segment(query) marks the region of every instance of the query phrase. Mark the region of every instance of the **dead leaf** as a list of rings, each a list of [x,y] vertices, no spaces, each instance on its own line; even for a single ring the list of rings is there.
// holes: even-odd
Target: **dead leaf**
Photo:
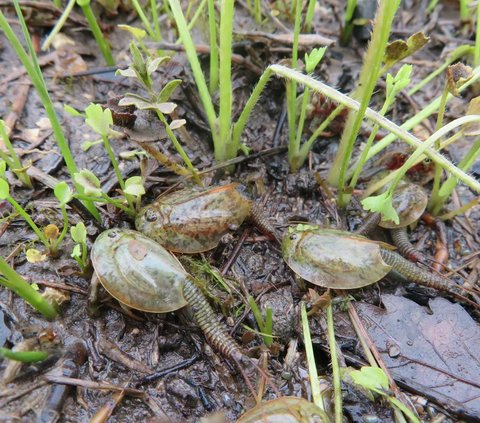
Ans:
[[[432,314],[425,308],[408,299],[392,295],[383,295],[382,299],[385,309],[366,303],[357,303],[356,308],[368,332],[381,354],[388,368],[408,384],[409,380],[425,387],[425,392],[450,398],[460,403],[472,414],[480,414],[480,327],[459,304],[455,304],[441,297],[431,300],[429,304]]]

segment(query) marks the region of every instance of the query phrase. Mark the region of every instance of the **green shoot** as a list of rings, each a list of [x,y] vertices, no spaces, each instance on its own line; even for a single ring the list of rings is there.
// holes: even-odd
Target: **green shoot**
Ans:
[[[197,172],[191,162],[175,135],[173,131],[182,125],[185,121],[174,120],[168,123],[165,115],[172,114],[176,107],[176,104],[168,101],[173,92],[182,81],[178,79],[174,80],[168,82],[158,94],[154,89],[151,76],[158,68],[162,64],[170,60],[170,57],[159,57],[152,59],[149,57],[145,58],[135,44],[131,42],[130,49],[132,56],[132,64],[125,70],[119,70],[118,73],[126,77],[134,78],[143,88],[147,93],[149,97],[143,97],[136,94],[127,94],[119,103],[120,106],[135,105],[138,109],[145,110],[152,110],[156,112],[157,116],[164,126],[167,134],[189,170],[198,186],[202,184]]]
[[[59,201],[62,213],[63,225],[62,231],[58,237],[57,237],[55,242],[52,246],[53,251],[57,251],[58,247],[64,238],[68,230],[68,217],[66,209],[66,204],[72,200],[73,195],[69,187],[66,182],[62,181],[57,184],[54,188],[54,194],[58,201]]]
[[[84,14],[89,24],[91,30],[94,36],[98,46],[108,66],[115,66],[115,62],[111,53],[109,45],[107,42],[105,37],[102,33],[92,9],[90,5],[90,0],[77,0],[77,5],[81,7]]]
[[[85,226],[83,222],[79,222],[75,226],[70,227],[70,234],[72,239],[76,244],[72,252],[71,257],[75,259],[81,269],[83,273],[85,273],[88,263],[87,245],[86,243],[87,239],[86,235],[87,235]]]
[[[126,194],[125,197],[129,206],[125,206],[123,201],[112,198],[103,192],[100,186],[100,182],[96,176],[91,171],[84,169],[74,175],[74,180],[76,184],[82,187],[82,194],[78,193],[74,194],[74,197],[83,200],[88,200],[102,204],[111,204],[128,214],[129,216],[134,217],[136,213],[132,197],[133,194]],[[129,185],[133,184],[129,181]],[[140,192],[137,188],[137,192]],[[135,192],[133,189],[132,192]]]
[[[20,204],[13,199],[10,194],[10,187],[8,183],[5,179],[0,178],[0,200],[7,200],[12,206],[19,215],[24,219],[37,235],[40,241],[44,244],[47,249],[50,249],[50,243],[44,234],[40,229],[35,223],[27,212],[22,208]]]
[[[48,36],[45,40],[41,48],[42,51],[47,51],[50,46],[54,38],[60,31],[63,27],[68,18],[76,3],[76,0],[69,0],[59,19],[58,20]],[[58,8],[60,7],[61,0],[58,0],[57,3],[59,3]]]
[[[340,44],[343,46],[347,45],[351,38],[351,36],[354,26],[354,14],[357,4],[357,0],[347,0],[347,2],[344,19],[344,27],[341,33]]]
[[[296,143],[295,133],[297,112],[296,108],[297,94],[297,84],[295,80],[291,80],[286,82],[287,120],[288,118],[289,136],[289,161],[292,172],[296,170],[293,164],[294,153],[297,153],[298,147],[293,143]],[[295,3],[295,17],[292,52],[292,68],[297,69],[298,53],[298,41],[300,30],[302,2],[299,0]],[[293,3],[291,7],[294,7]]]
[[[260,309],[255,300],[252,296],[248,296],[247,299],[257,323],[259,329],[263,337],[264,343],[267,347],[271,346],[273,342],[273,324],[272,311],[271,307],[267,307],[265,311],[265,320],[263,317]]]
[[[412,69],[412,65],[403,65],[401,69],[397,73],[394,78],[391,74],[387,74],[386,81],[386,97],[382,108],[379,113],[382,117],[386,114],[388,110],[394,102],[397,95],[402,90],[410,83],[410,76]],[[351,180],[349,186],[352,191],[355,187],[361,172],[365,164],[365,162],[374,140],[378,132],[379,126],[377,123],[373,128],[356,166]]]
[[[21,297],[39,312],[44,315],[48,319],[53,319],[57,314],[56,308],[44,298],[27,282],[13,269],[8,264],[2,256],[0,256],[0,280],[0,284],[11,290]]]
[[[316,366],[311,337],[307,314],[306,310],[305,303],[301,302],[301,315],[303,335],[306,355],[308,367],[309,378],[313,401],[320,409],[325,410],[318,378],[318,374]]]
[[[77,171],[75,163],[52,102],[49,96],[48,90],[39,65],[37,59],[28,30],[19,5],[18,0],[14,0],[14,5],[22,30],[24,38],[28,48],[28,52],[23,48],[22,44],[12,29],[2,12],[0,10],[0,28],[11,45],[25,68],[32,82],[36,89],[51,123],[54,134],[68,170],[71,176]],[[99,221],[100,217],[97,211],[92,203],[87,201],[85,205],[91,214]]]
[[[4,347],[0,347],[0,357],[25,363],[32,363],[42,361],[48,358],[48,353],[44,351],[14,351]]]
[[[337,346],[334,329],[333,308],[331,299],[326,309],[327,323],[327,331],[328,341],[331,359],[332,373],[334,392],[334,402],[335,422],[343,422],[342,400],[341,381],[339,365]]]
[[[0,138],[3,142],[6,148],[7,148],[8,154],[0,148],[0,157],[17,176],[22,183],[28,188],[32,188],[32,184],[30,179],[26,172],[27,168],[23,167],[12,145],[8,136],[7,129],[4,121],[0,118]]]
[[[289,145],[289,151],[288,149],[290,168],[292,172],[296,172],[304,164],[313,143],[304,143],[301,147],[301,142],[306,115],[307,107],[309,105],[311,92],[309,88],[305,87],[298,116],[298,121],[296,125],[297,129],[296,137]],[[311,74],[315,69],[323,57],[323,56],[327,48],[320,48],[311,50],[310,54],[305,54],[305,66],[307,74]],[[296,106],[294,110],[295,116],[297,116]]]
[[[215,91],[218,89],[219,73],[218,66],[219,68],[219,63],[217,41],[217,34],[215,13],[214,0],[207,0],[208,4],[209,27],[210,49],[210,62],[209,85],[210,95],[214,95]]]
[[[383,53],[386,48],[392,23],[400,2],[399,0],[390,1],[388,0],[381,0],[379,5],[375,19],[371,42],[370,42],[362,68],[358,85],[352,97],[360,101],[360,107],[358,112],[350,111],[345,126],[340,142],[339,147],[328,177],[329,182],[333,185],[339,187],[339,196],[338,201],[340,206],[346,205],[345,189],[346,175],[347,169],[352,153],[355,141],[361,126],[365,112],[367,108],[380,73],[383,57]]]
[[[142,22],[144,27],[148,34],[151,39],[159,43],[162,39],[158,25],[158,20],[156,6],[156,2],[151,0],[152,18],[155,28],[152,28],[148,19],[143,11],[142,7],[137,0],[132,0],[132,4],[139,17]]]
[[[402,411],[412,423],[421,423],[417,416],[411,411],[399,400],[388,393],[389,386],[387,377],[382,369],[377,367],[370,367],[366,366],[361,368],[361,370],[353,370],[349,373],[354,383],[385,398],[395,407]]]
[[[472,77],[472,71],[470,67],[466,66],[459,62],[454,65],[448,66],[446,74],[446,82],[440,101],[439,111],[437,117],[436,128],[437,132],[443,125],[443,120],[446,108],[448,93],[458,96],[458,86],[460,86]],[[434,208],[438,209],[438,205],[441,201],[439,193],[442,176],[442,168],[437,164],[435,164],[435,173],[432,191],[429,202],[429,208],[430,212]],[[435,144],[435,149],[440,150],[440,139],[438,139]]]
[[[113,120],[111,112],[108,108],[104,109],[98,104],[91,103],[85,110],[85,121],[95,132],[101,136],[104,145],[114,169],[117,179],[122,190],[125,188],[125,183],[122,177],[118,162],[108,140],[108,136],[115,134],[111,127],[113,124]]]

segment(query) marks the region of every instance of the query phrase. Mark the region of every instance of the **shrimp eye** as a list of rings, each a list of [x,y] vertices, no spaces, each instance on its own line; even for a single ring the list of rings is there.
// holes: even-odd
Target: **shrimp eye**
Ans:
[[[294,241],[298,239],[298,235],[296,234],[291,234],[290,236],[290,240]]]
[[[153,211],[148,209],[145,215],[147,221],[150,222],[155,222],[158,218],[157,214]]]

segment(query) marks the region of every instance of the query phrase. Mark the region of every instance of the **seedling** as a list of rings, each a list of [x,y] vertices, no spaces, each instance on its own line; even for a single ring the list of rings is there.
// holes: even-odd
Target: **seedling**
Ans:
[[[264,344],[268,347],[272,345],[273,341],[273,334],[272,332],[273,328],[273,324],[272,311],[271,307],[267,307],[265,311],[265,318],[263,318],[261,311],[255,300],[252,296],[248,296],[248,302],[251,308],[259,329],[264,340]]]
[[[52,319],[57,315],[57,311],[55,307],[44,298],[43,298],[41,294],[31,287],[29,283],[24,280],[15,270],[10,267],[3,257],[0,256],[0,284],[8,288],[24,299],[26,301],[33,307],[47,318]]]
[[[146,92],[149,97],[145,97],[129,93],[119,102],[119,105],[135,105],[138,109],[155,111],[159,119],[164,126],[167,134],[189,170],[198,185],[202,185],[198,174],[187,155],[178,141],[173,131],[186,124],[185,120],[174,120],[168,123],[165,116],[170,114],[176,109],[176,104],[168,101],[173,92],[182,81],[178,79],[168,82],[158,94],[154,89],[151,75],[157,70],[159,66],[171,59],[168,57],[158,57],[154,59],[147,57],[145,58],[135,44],[131,42],[130,47],[132,58],[132,62],[128,69],[117,71],[123,76],[133,78],[139,83]]]
[[[3,142],[7,149],[8,153],[7,155],[1,148],[0,151],[0,157],[17,176],[24,185],[29,188],[32,188],[32,184],[30,179],[26,172],[28,167],[23,167],[11,143],[7,133],[6,126],[4,121],[0,119],[0,136]]]
[[[81,7],[84,14],[89,24],[91,30],[93,34],[101,52],[108,66],[115,66],[115,62],[113,58],[108,44],[105,37],[102,32],[98,24],[95,16],[91,8],[90,4],[90,0],[77,0],[77,5]]]
[[[83,222],[78,222],[75,226],[70,227],[70,233],[73,241],[77,243],[74,248],[72,252],[71,257],[76,260],[83,273],[86,271],[88,264],[88,259],[86,239],[86,235],[87,235],[85,226]]]
[[[290,87],[287,84],[287,101],[290,107],[292,107],[292,102],[290,96],[293,96],[293,103],[295,106],[290,113],[294,119],[298,116],[298,121],[292,123],[293,127],[298,129],[293,139],[290,139],[288,154],[291,172],[296,172],[304,163],[313,144],[314,139],[305,143],[301,147],[301,142],[306,115],[307,107],[310,101],[311,90],[307,87],[304,90],[301,102],[300,113],[297,113],[296,98],[296,93],[292,90],[296,87]],[[310,53],[305,55],[305,66],[307,74],[312,74],[325,53],[326,48],[319,48],[317,49],[313,49]]]
[[[418,423],[422,422],[400,401],[389,393],[389,385],[387,376],[381,368],[364,366],[359,370],[353,370],[348,372],[354,383],[368,390],[381,396],[390,402],[392,406],[397,408],[408,417],[411,422]]]

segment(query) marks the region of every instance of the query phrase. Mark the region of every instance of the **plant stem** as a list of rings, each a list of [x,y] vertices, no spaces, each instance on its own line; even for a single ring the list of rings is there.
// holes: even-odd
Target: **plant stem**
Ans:
[[[287,83],[286,99],[287,97],[287,114],[289,129],[289,136],[288,159],[291,171],[295,171],[293,167],[294,158],[298,157],[300,146],[296,138],[296,132],[297,112],[296,114],[297,84],[294,78]],[[295,5],[295,17],[292,52],[292,68],[296,70],[298,59],[298,44],[301,22],[302,1],[298,0]]]
[[[69,223],[68,222],[68,217],[65,205],[61,203],[61,207],[63,222],[63,226],[62,231],[53,246],[52,249],[54,252],[57,251],[58,247],[64,238],[68,230]]]
[[[152,19],[156,37],[155,38],[155,42],[159,42],[163,39],[162,38],[159,26],[157,9],[156,0],[150,0],[150,4]]]
[[[218,133],[216,126],[216,115],[211,97],[200,65],[195,47],[187,26],[180,4],[178,0],[168,0],[170,8],[175,18],[175,21],[187,55],[202,103],[204,107],[208,122],[212,132],[212,136],[216,158],[219,159],[219,153],[222,148]]]
[[[302,328],[304,340],[305,350],[307,360],[309,377],[313,401],[317,406],[323,410],[325,409],[318,380],[318,375],[316,366],[315,361],[315,357],[313,351],[312,343],[305,304],[302,301],[301,306],[301,312]]]
[[[210,76],[209,83],[210,93],[212,96],[218,87],[219,79],[218,73],[219,71],[218,67],[219,65],[218,59],[217,37],[216,26],[215,13],[214,0],[207,0],[208,2],[209,31],[210,45]]]
[[[437,202],[433,206],[432,210],[432,214],[437,215],[442,208],[445,202],[450,196],[457,184],[457,181],[455,177],[450,176],[444,183],[438,193],[439,197]],[[464,171],[468,171],[474,163],[480,153],[480,139],[477,139],[473,145],[465,156],[459,164],[458,167]]]
[[[46,249],[50,246],[49,242],[43,233],[35,223],[26,211],[10,196],[6,199],[14,208],[17,212],[28,224],[36,234],[41,242],[45,245]]]
[[[32,363],[42,361],[48,358],[48,353],[44,351],[14,351],[7,348],[0,347],[0,357],[25,363]]]
[[[337,350],[337,346],[335,336],[333,318],[333,308],[332,303],[330,300],[326,310],[327,322],[327,331],[328,341],[331,359],[332,373],[334,392],[334,405],[335,423],[343,423],[342,401],[341,382],[340,373]]]
[[[236,157],[239,147],[232,144],[232,91],[231,68],[232,42],[234,4],[233,0],[221,0],[220,22],[219,45],[220,55],[219,53],[219,136],[222,147],[223,153],[220,158],[220,162]]]
[[[315,0],[309,0],[308,6],[307,10],[303,27],[304,32],[311,32],[312,28],[313,17],[314,17],[315,6],[318,2]]]
[[[267,67],[264,72],[261,76],[257,84],[254,88],[241,113],[239,117],[234,125],[233,130],[232,143],[239,145],[240,143],[240,139],[249,117],[254,107],[259,100],[260,96],[269,80],[272,74],[272,70],[271,67]]]
[[[381,68],[384,53],[388,40],[393,19],[400,3],[400,0],[382,0],[379,4],[374,23],[374,28],[371,41],[369,45],[360,76],[358,87],[352,96],[355,99],[360,99],[360,107],[358,112],[354,112],[350,111],[345,126],[340,142],[338,150],[328,176],[328,181],[333,185],[339,187],[338,202],[341,207],[345,206],[344,190],[345,186],[347,168],[349,163],[355,142],[362,123],[364,114],[367,108],[378,78]]]
[[[442,168],[435,162],[434,173],[434,180],[431,194],[430,196],[428,209],[431,211],[434,206],[439,202],[439,193],[440,185],[442,177]],[[437,117],[436,127],[435,130],[438,131],[443,125],[443,120],[446,108],[447,98],[449,92],[448,87],[448,82],[446,82],[444,88],[440,101],[439,109]],[[438,152],[440,149],[440,138],[435,143],[435,147]]]
[[[203,186],[200,178],[196,170],[190,160],[188,156],[178,141],[174,133],[171,129],[163,114],[158,110],[156,109],[157,115],[164,126],[167,134],[172,142],[175,148],[182,158],[187,167],[192,175],[192,176],[195,181],[199,186]]]
[[[101,135],[104,146],[109,156],[110,160],[112,164],[118,181],[121,189],[122,189],[122,192],[125,188],[125,184],[120,171],[119,166],[114,153],[111,147],[108,139],[107,136],[102,134],[103,135]]]
[[[44,42],[41,48],[42,51],[46,51],[49,47],[55,36],[57,35],[64,25],[66,21],[76,2],[76,0],[69,0],[62,14],[57,22]],[[60,3],[60,0],[57,2]],[[56,6],[59,7],[61,6]]]
[[[110,48],[98,24],[95,16],[92,10],[90,5],[90,1],[81,0],[77,0],[77,4],[79,4],[89,24],[91,30],[103,56],[108,66],[115,66],[115,62],[111,53]]]
[[[12,268],[11,268],[1,255],[0,258],[0,271],[4,277],[0,277],[0,283],[10,289],[25,300],[48,319],[52,319],[57,316],[57,311],[54,306],[45,299],[36,291]]]
[[[288,79],[295,78],[297,82],[306,85],[315,91],[323,94],[338,103],[340,103],[349,108],[358,111],[360,106],[358,102],[339,92],[325,84],[308,76],[284,66],[275,64],[270,66],[270,70],[276,75],[284,77]],[[404,129],[403,125],[400,127],[368,107],[365,111],[365,117],[373,121],[391,133],[393,140],[399,138],[416,148],[424,148],[424,143]],[[444,169],[451,173],[476,192],[480,192],[480,184],[476,179],[465,173],[452,164],[444,157],[435,151],[427,148],[422,152],[433,161],[440,163]],[[373,156],[372,152],[378,144],[375,144],[369,153],[369,157]],[[462,85],[462,89],[470,80],[466,84]]]
[[[149,35],[151,39],[156,41],[160,41],[161,40],[156,40],[156,35],[149,22],[145,14],[144,13],[142,8],[138,1],[139,0],[131,0],[136,12],[138,16],[142,22],[145,29]]]

